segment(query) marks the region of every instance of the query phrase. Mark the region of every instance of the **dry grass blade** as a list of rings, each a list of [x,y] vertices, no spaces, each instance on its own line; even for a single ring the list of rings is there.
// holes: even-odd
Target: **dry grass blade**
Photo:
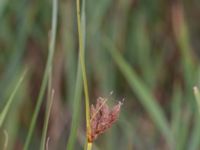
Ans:
[[[49,148],[49,145],[50,137],[48,137],[46,141],[46,150],[50,149]]]
[[[4,143],[3,150],[6,150],[8,146],[8,134],[6,130],[3,131],[5,138],[5,142]]]
[[[198,87],[194,86],[196,87],[193,87],[194,93],[198,107],[199,112],[200,114],[200,93]]]

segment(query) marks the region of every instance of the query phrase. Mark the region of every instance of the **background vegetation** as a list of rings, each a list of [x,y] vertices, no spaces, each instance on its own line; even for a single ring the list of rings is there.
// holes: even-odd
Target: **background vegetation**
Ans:
[[[186,149],[193,150],[200,150],[200,118],[198,106],[192,88],[200,85],[200,69],[199,65],[200,47],[199,43],[200,37],[199,19],[200,9],[200,2],[196,0],[185,1],[177,0],[116,0],[86,0],[82,8],[82,24],[85,53],[86,68],[89,90],[90,103],[94,104],[99,96],[106,97],[111,105],[115,104],[120,100],[125,99],[118,122],[104,134],[98,138],[93,147],[94,150],[148,150],[164,150],[173,149],[182,150]],[[26,144],[28,149],[38,149],[46,143],[50,149],[72,149],[76,150],[83,149],[85,141],[85,106],[78,52],[78,38],[76,12],[76,2],[72,0],[58,0],[58,11],[56,11],[56,1],[44,0],[0,0],[0,7],[0,124],[1,128],[0,133],[1,148],[21,150]],[[44,120],[51,108],[48,125],[47,140],[45,140],[45,131]],[[200,97],[196,88],[196,99]],[[114,92],[110,97],[110,90]],[[51,100],[54,100],[50,108]],[[52,11],[55,16],[52,18]]]

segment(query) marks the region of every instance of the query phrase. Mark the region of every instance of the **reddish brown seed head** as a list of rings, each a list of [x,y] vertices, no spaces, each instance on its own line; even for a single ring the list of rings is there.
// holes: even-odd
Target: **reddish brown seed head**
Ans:
[[[106,102],[107,102],[107,99],[101,98],[101,97],[97,99],[97,102],[95,106],[93,105],[91,105],[90,112],[90,124],[91,130],[89,134],[88,135],[88,141],[92,143],[98,136],[104,132],[109,128],[110,128],[115,121],[116,121],[119,116],[120,110],[122,103],[123,102],[120,102],[111,109],[108,106]]]

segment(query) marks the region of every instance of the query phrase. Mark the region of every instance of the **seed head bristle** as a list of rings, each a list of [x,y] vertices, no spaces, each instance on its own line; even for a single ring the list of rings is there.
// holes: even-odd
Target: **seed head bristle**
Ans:
[[[90,121],[91,133],[89,133],[88,137],[88,141],[92,143],[100,134],[104,133],[107,129],[111,127],[114,122],[116,121],[119,116],[120,110],[122,103],[120,100],[117,105],[110,109],[106,102],[107,102],[107,99],[100,97],[99,97],[95,106],[93,105],[91,105],[90,112]]]

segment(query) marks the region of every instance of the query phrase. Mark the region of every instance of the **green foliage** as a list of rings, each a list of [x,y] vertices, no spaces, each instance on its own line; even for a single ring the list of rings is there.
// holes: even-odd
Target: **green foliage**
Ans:
[[[200,23],[197,17],[200,4],[195,0],[188,2],[155,1],[113,0],[80,0],[80,17],[77,21],[76,4],[75,0],[49,1],[32,0],[28,1],[0,0],[0,17],[1,21],[0,30],[0,123],[1,128],[0,149],[7,144],[7,149],[21,149],[17,147],[33,150],[40,148],[45,150],[45,145],[55,149],[79,150],[84,148],[86,136],[85,124],[88,120],[89,100],[93,105],[98,97],[106,97],[110,91],[115,91],[109,103],[115,103],[115,99],[125,99],[119,119],[115,126],[99,137],[93,146],[93,150],[152,149],[171,149],[180,150],[187,149],[196,150],[200,148],[200,121],[199,110],[200,106],[199,81],[200,70],[199,65],[199,29]],[[51,103],[51,90],[55,88],[54,103]],[[28,68],[28,74],[18,75],[24,68]],[[3,133],[5,129],[8,139],[6,144]],[[21,83],[26,76],[25,84]],[[195,86],[194,94],[191,89]],[[85,119],[85,111],[87,115]]]

